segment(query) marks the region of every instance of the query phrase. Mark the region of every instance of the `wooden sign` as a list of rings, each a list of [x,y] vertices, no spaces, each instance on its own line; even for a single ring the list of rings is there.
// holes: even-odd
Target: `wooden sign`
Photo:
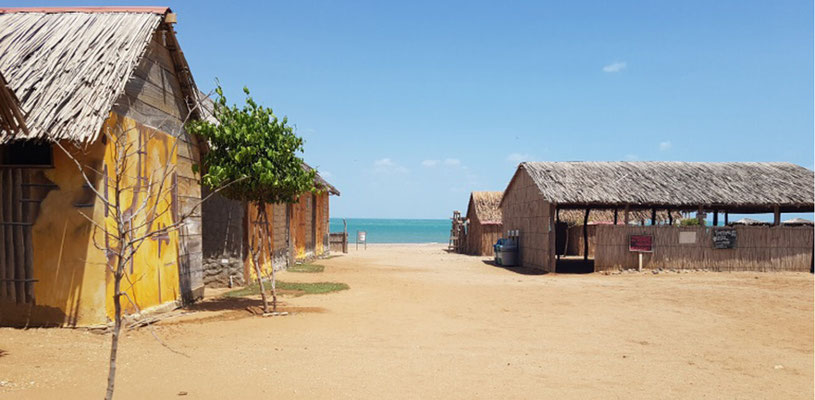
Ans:
[[[629,235],[629,251],[634,252],[653,252],[653,235]]]
[[[712,231],[713,249],[731,249],[736,247],[737,237],[737,233],[735,229],[716,229]]]

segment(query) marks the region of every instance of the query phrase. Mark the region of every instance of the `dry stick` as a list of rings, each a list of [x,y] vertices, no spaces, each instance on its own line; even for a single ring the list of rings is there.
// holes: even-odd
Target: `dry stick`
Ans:
[[[261,217],[265,226],[266,236],[267,251],[271,268],[271,286],[272,298],[273,312],[277,312],[276,289],[276,281],[275,268],[274,268],[272,252],[273,247],[271,241],[270,229],[265,204],[261,210]]]
[[[261,250],[257,245],[257,241],[256,237],[258,232],[257,224],[253,223],[250,218],[248,223],[253,224],[254,232],[251,239],[250,246],[250,251],[252,254],[260,292],[263,302],[263,308],[264,314],[269,313],[268,302],[263,284],[262,277],[263,276],[261,270],[259,263],[259,254]]]

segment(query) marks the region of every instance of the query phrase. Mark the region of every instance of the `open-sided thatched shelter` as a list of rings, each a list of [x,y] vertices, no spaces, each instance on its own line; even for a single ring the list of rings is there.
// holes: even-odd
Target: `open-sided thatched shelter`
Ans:
[[[173,306],[183,298],[190,301],[202,295],[200,219],[191,211],[201,200],[198,179],[192,168],[199,156],[197,141],[183,130],[184,119],[197,118],[195,85],[174,31],[175,16],[167,7],[104,7],[46,8],[0,8],[0,72],[5,80],[1,86],[17,95],[26,130],[0,126],[0,305],[0,324],[94,325],[107,322],[113,314],[112,244],[99,238],[97,227],[116,223],[97,193],[113,196],[109,182],[114,181],[114,141],[108,137],[124,137],[133,142],[133,151],[125,156],[138,166],[137,172],[118,175],[132,190],[123,201],[133,215],[134,235],[148,235],[160,226],[176,225],[179,215],[193,214],[178,230],[146,241],[135,255],[123,288],[130,300],[124,304],[126,314],[161,306]],[[152,216],[150,226],[143,223],[147,218],[138,213],[139,205],[157,196],[173,210]],[[172,184],[161,195],[146,184],[159,171],[172,170]],[[86,184],[74,161],[56,145],[69,149],[80,164],[88,167],[91,184]]]
[[[501,211],[499,206],[502,196],[502,192],[498,192],[476,191],[471,193],[466,216],[467,224],[467,229],[465,243],[465,251],[467,254],[483,256],[490,256],[494,255],[494,251],[493,246],[501,236],[503,229]]]
[[[598,225],[595,267],[600,270],[610,265],[619,266],[634,256],[618,249],[627,245],[625,238],[620,242],[607,242],[601,233],[637,229],[627,224],[635,211],[650,213],[650,226],[644,227],[658,236],[664,234],[676,239],[675,231],[685,229],[672,224],[658,225],[658,212],[695,211],[701,216],[708,212],[713,212],[714,226],[718,226],[718,214],[724,211],[726,224],[728,213],[775,213],[775,230],[795,228],[779,227],[781,212],[811,212],[813,208],[813,171],[788,163],[736,163],[646,162],[527,162],[520,165],[504,193],[501,205],[505,230],[520,230],[521,261],[524,265],[551,271],[556,269],[556,221],[561,210],[581,210],[586,225],[593,210],[613,210],[616,220],[622,220],[623,224]],[[733,268],[738,268],[739,258],[748,257],[737,249],[717,250],[715,257],[729,256]],[[797,255],[808,246],[787,243],[789,251]],[[800,235],[810,241],[807,254],[811,254],[812,234],[810,229]],[[609,262],[603,258],[613,253],[626,260]],[[810,259],[806,263],[792,267],[802,270],[810,270]],[[706,259],[702,256],[694,264],[696,268],[703,268]],[[770,248],[770,242],[752,244],[757,248]],[[671,267],[671,260],[659,259],[667,267]],[[703,243],[695,251],[705,248],[711,243]],[[655,249],[648,259],[657,259]],[[654,236],[655,244],[664,239]],[[690,240],[690,235],[683,235],[683,240]]]

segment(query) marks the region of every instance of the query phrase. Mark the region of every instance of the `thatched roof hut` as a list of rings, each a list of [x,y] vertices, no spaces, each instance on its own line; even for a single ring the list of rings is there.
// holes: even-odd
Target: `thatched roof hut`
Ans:
[[[815,196],[812,183],[815,178],[813,171],[791,163],[773,162],[535,162],[525,162],[518,167],[518,171],[526,171],[547,201],[572,208],[619,208],[627,205],[644,208],[696,210],[700,205],[707,209],[727,209],[733,212],[771,212],[777,207],[783,212],[800,212],[812,210]]]
[[[591,241],[609,247],[597,253],[608,257],[611,248],[623,255],[629,252],[623,246],[631,229],[646,229],[627,225],[630,220],[650,221],[649,228],[667,237],[659,240],[674,242],[672,230],[681,229],[672,223],[682,211],[695,211],[701,222],[708,212],[713,212],[713,225],[718,227],[718,214],[724,211],[726,224],[730,213],[775,213],[775,225],[779,225],[781,212],[812,212],[815,201],[814,174],[811,170],[789,163],[726,162],[722,163],[692,162],[524,162],[519,165],[501,200],[503,228],[519,238],[521,264],[553,271],[558,263],[556,258],[565,253],[568,243],[581,243],[584,266],[588,265]],[[596,237],[590,237],[589,222],[596,220],[613,221],[613,226],[596,225]],[[583,228],[569,229],[556,222],[576,222]],[[600,237],[600,231],[615,233],[616,238]],[[568,233],[577,234],[569,242]],[[667,217],[669,224],[658,224]]]
[[[0,229],[0,240],[14,245],[0,248],[0,313],[4,316],[2,324],[18,321],[51,324],[84,325],[103,323],[112,315],[112,305],[104,301],[114,282],[104,267],[109,252],[100,248],[93,226],[105,226],[113,217],[101,194],[108,195],[114,190],[108,184],[120,177],[130,195],[123,202],[129,211],[140,210],[137,203],[148,204],[148,195],[171,205],[167,211],[148,218],[141,210],[130,214],[138,235],[147,235],[154,227],[179,225],[178,234],[164,235],[141,245],[128,271],[128,291],[133,302],[125,305],[125,312],[184,301],[192,301],[203,295],[203,273],[201,263],[201,222],[196,208],[201,200],[198,174],[192,166],[199,163],[198,139],[184,131],[184,122],[198,116],[195,84],[175,33],[176,16],[168,7],[101,7],[45,8],[0,8],[0,92],[9,89],[15,94],[27,129],[0,128],[0,192],[10,194],[0,199],[5,216],[0,215],[0,226],[20,226],[16,229]],[[105,156],[117,150],[117,144],[107,134],[134,141],[133,149],[119,159]],[[157,175],[171,181],[159,194],[153,194],[150,182]],[[133,173],[116,172],[119,161],[132,159]],[[80,176],[79,163],[89,174],[90,185]],[[73,232],[67,242],[59,233]],[[61,265],[56,276],[53,265]],[[92,222],[80,215],[93,216]],[[153,223],[141,223],[151,217]]]
[[[503,193],[496,191],[476,191],[471,193],[466,216],[468,223],[464,249],[467,254],[489,256],[494,255],[493,245],[501,236],[503,228],[501,210],[499,206]]]

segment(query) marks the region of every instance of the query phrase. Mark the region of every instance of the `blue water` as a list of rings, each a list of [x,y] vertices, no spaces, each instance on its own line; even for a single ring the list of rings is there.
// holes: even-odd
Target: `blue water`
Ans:
[[[452,223],[447,219],[382,219],[348,218],[346,220],[348,225],[349,243],[355,243],[357,231],[366,231],[368,243],[447,243]],[[339,218],[330,218],[330,232],[343,232],[343,220]]]

